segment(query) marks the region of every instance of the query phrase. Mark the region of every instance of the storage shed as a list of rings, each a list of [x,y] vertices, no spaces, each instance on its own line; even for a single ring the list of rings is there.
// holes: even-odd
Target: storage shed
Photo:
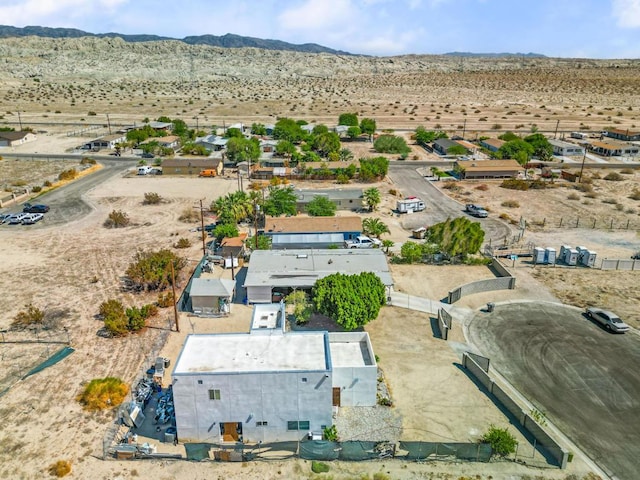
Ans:
[[[225,314],[229,313],[235,289],[235,281],[227,279],[201,278],[193,278],[189,292],[193,313],[203,315],[212,315]]]

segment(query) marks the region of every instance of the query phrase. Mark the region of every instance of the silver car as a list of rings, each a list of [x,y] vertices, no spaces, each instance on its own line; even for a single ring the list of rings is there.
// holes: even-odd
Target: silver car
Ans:
[[[596,321],[603,325],[606,329],[616,333],[623,333],[628,331],[631,328],[625,323],[613,312],[594,307],[590,307],[586,309],[587,317]]]

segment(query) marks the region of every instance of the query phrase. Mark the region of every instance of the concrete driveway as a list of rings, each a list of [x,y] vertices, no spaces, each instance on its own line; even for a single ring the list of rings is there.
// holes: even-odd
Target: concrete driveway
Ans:
[[[575,309],[554,304],[528,303],[498,305],[493,313],[477,313],[468,327],[469,341],[484,355],[491,359],[491,365],[508,380],[553,423],[602,468],[621,480],[637,480],[640,463],[640,336],[634,331],[623,335],[610,333]]]
[[[407,215],[403,219],[403,226],[410,229],[426,225],[430,225],[444,221],[448,218],[456,218],[462,216],[467,216],[473,221],[479,222],[485,232],[485,243],[491,239],[494,243],[503,242],[505,238],[510,240],[513,234],[510,227],[499,219],[490,217],[482,219],[468,216],[464,211],[464,206],[444,194],[427,180],[417,171],[419,167],[414,164],[409,163],[391,162],[388,175],[402,192],[406,195],[412,195],[420,198],[426,203],[426,211]]]

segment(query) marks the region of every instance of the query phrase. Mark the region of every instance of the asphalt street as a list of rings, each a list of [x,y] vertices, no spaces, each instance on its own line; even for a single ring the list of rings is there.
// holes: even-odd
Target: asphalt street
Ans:
[[[505,239],[510,240],[513,235],[511,228],[499,219],[490,217],[482,219],[469,216],[464,210],[464,206],[446,195],[433,185],[431,181],[427,180],[417,171],[418,167],[415,162],[408,163],[392,162],[390,166],[388,175],[405,196],[416,196],[422,199],[426,205],[426,211],[405,216],[404,223],[405,228],[414,228],[432,225],[444,221],[448,218],[454,218],[467,215],[471,220],[479,222],[485,232],[485,242],[503,243]]]
[[[469,325],[469,341],[485,356],[490,358],[492,366],[508,380],[555,425],[605,471],[621,480],[637,480],[640,467],[640,336],[634,331],[623,334],[610,333],[577,310],[559,305],[539,303],[497,305],[493,313],[478,313]]]
[[[34,225],[2,225],[3,228],[22,229],[31,229],[63,224],[79,219],[88,214],[92,207],[83,199],[85,193],[115,175],[120,175],[128,168],[135,166],[137,162],[129,159],[117,160],[100,160],[103,168],[91,174],[81,178],[62,187],[50,191],[32,199],[31,203],[40,203],[50,205],[50,210],[42,221]],[[16,213],[22,211],[22,203],[3,209],[3,213]]]

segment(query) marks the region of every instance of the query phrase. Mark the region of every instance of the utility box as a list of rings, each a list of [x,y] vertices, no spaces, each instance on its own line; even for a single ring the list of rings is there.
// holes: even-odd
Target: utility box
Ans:
[[[578,251],[574,249],[569,249],[565,251],[565,255],[563,259],[564,263],[568,265],[573,266],[577,265],[578,257]]]
[[[560,260],[564,262],[565,260],[564,261],[567,251],[571,250],[571,246],[567,245],[563,245],[560,247],[559,258]]]
[[[590,267],[594,267],[596,258],[596,253],[585,249],[580,251],[579,259],[579,263],[584,266]]]
[[[541,247],[535,247],[533,251],[533,263],[536,264],[540,264],[545,263],[545,249]]]
[[[555,264],[556,262],[556,252],[555,248],[553,248],[549,247],[545,249],[544,261],[548,264]]]

